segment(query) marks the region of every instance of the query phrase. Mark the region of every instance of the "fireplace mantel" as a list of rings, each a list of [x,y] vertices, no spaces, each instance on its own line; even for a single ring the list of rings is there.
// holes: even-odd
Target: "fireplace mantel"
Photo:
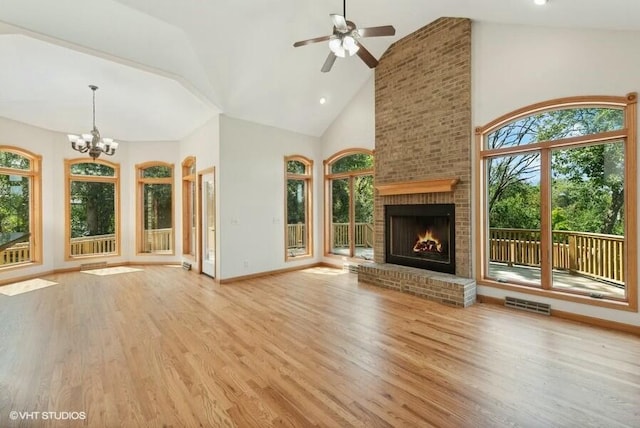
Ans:
[[[457,178],[450,178],[446,179],[430,180],[416,181],[398,182],[374,186],[378,191],[380,196],[401,195],[427,193],[435,193],[452,192],[459,181]]]

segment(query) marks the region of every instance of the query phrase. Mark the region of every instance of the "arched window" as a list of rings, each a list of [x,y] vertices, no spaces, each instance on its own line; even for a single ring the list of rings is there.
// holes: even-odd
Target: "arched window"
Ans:
[[[636,95],[631,93],[628,97],[578,97],[555,100],[526,107],[504,116],[477,130],[480,192],[478,200],[479,225],[478,280],[483,284],[563,298],[578,301],[611,306],[611,301],[628,302],[630,307],[637,307],[636,282],[636,131]]]
[[[40,263],[42,258],[41,234],[42,229],[41,216],[41,157],[32,153],[16,147],[6,146],[0,146],[0,243],[4,248],[0,250],[0,270],[35,263]]]
[[[173,183],[174,165],[169,163],[159,162],[149,162],[142,164],[136,165],[137,189],[137,252],[145,254],[174,254]]]
[[[358,149],[351,149],[337,153],[325,161],[325,191],[326,195],[325,218],[325,253],[336,255],[369,259],[373,259],[373,221],[374,199],[373,176],[373,154],[370,150]]]
[[[286,255],[284,259],[289,260],[303,256],[311,256],[313,252],[312,227],[312,187],[313,161],[302,156],[297,155],[285,157],[286,216],[287,220],[285,228]]]
[[[94,256],[116,256],[120,254],[119,197],[120,199],[119,165],[111,162],[98,159],[90,161],[84,158],[81,159],[65,160],[66,182],[66,239],[67,245],[66,258],[71,259]]]
[[[183,240],[182,251],[184,255],[188,255],[194,258],[196,257],[196,245],[197,241],[196,226],[197,204],[196,179],[196,159],[193,155],[184,159],[182,163],[182,210]]]

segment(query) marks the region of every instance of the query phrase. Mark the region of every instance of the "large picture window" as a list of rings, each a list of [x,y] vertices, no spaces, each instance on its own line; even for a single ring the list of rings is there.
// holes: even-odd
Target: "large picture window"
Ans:
[[[479,281],[484,284],[538,294],[547,294],[571,300],[613,307],[628,307],[634,310],[637,305],[636,238],[636,95],[632,94],[626,97],[585,97],[561,99],[535,105],[504,116],[477,130],[480,194],[478,205],[481,227],[479,231]]]
[[[40,194],[41,182],[41,157],[16,147],[0,146],[0,245],[6,248],[0,249],[0,270],[7,268],[27,265],[41,262],[41,198]]]
[[[182,247],[183,254],[196,258],[197,233],[196,226],[197,203],[196,174],[196,157],[190,156],[183,160],[182,165],[182,205],[183,243]]]
[[[286,214],[287,222],[285,230],[286,254],[286,260],[292,260],[297,257],[312,255],[312,242],[311,197],[313,161],[301,156],[290,156],[285,158],[286,178]]]
[[[114,163],[98,159],[91,161],[84,159],[65,160],[65,169],[67,178],[66,195],[66,236],[67,248],[66,255],[67,259],[95,256],[114,256],[120,254],[119,217],[119,165]]]
[[[325,216],[326,220],[325,235],[325,252],[329,254],[367,259],[373,259],[373,219],[374,199],[373,176],[373,155],[371,151],[359,149],[353,149],[340,152],[325,161],[326,199],[327,203]]]
[[[174,254],[173,189],[173,164],[161,162],[149,162],[136,166],[137,186],[137,252],[147,254]]]

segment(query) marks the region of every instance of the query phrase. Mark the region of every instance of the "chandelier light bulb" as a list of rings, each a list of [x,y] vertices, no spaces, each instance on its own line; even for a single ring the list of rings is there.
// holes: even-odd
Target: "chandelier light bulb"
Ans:
[[[549,1],[547,0],[534,0],[534,4],[539,5],[544,5]]]

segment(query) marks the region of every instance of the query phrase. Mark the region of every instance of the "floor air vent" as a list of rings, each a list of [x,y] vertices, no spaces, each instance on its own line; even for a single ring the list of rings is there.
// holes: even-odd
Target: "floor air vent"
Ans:
[[[547,315],[551,315],[551,309],[549,304],[547,304],[521,299],[510,297],[505,297],[505,305],[504,306],[527,311]]]
[[[82,264],[80,265],[80,269],[81,271],[85,270],[89,270],[106,268],[107,266],[107,262],[96,262],[94,263],[88,263]]]
[[[185,270],[190,271],[192,268],[192,264],[185,261],[183,261],[182,264],[182,268]]]

